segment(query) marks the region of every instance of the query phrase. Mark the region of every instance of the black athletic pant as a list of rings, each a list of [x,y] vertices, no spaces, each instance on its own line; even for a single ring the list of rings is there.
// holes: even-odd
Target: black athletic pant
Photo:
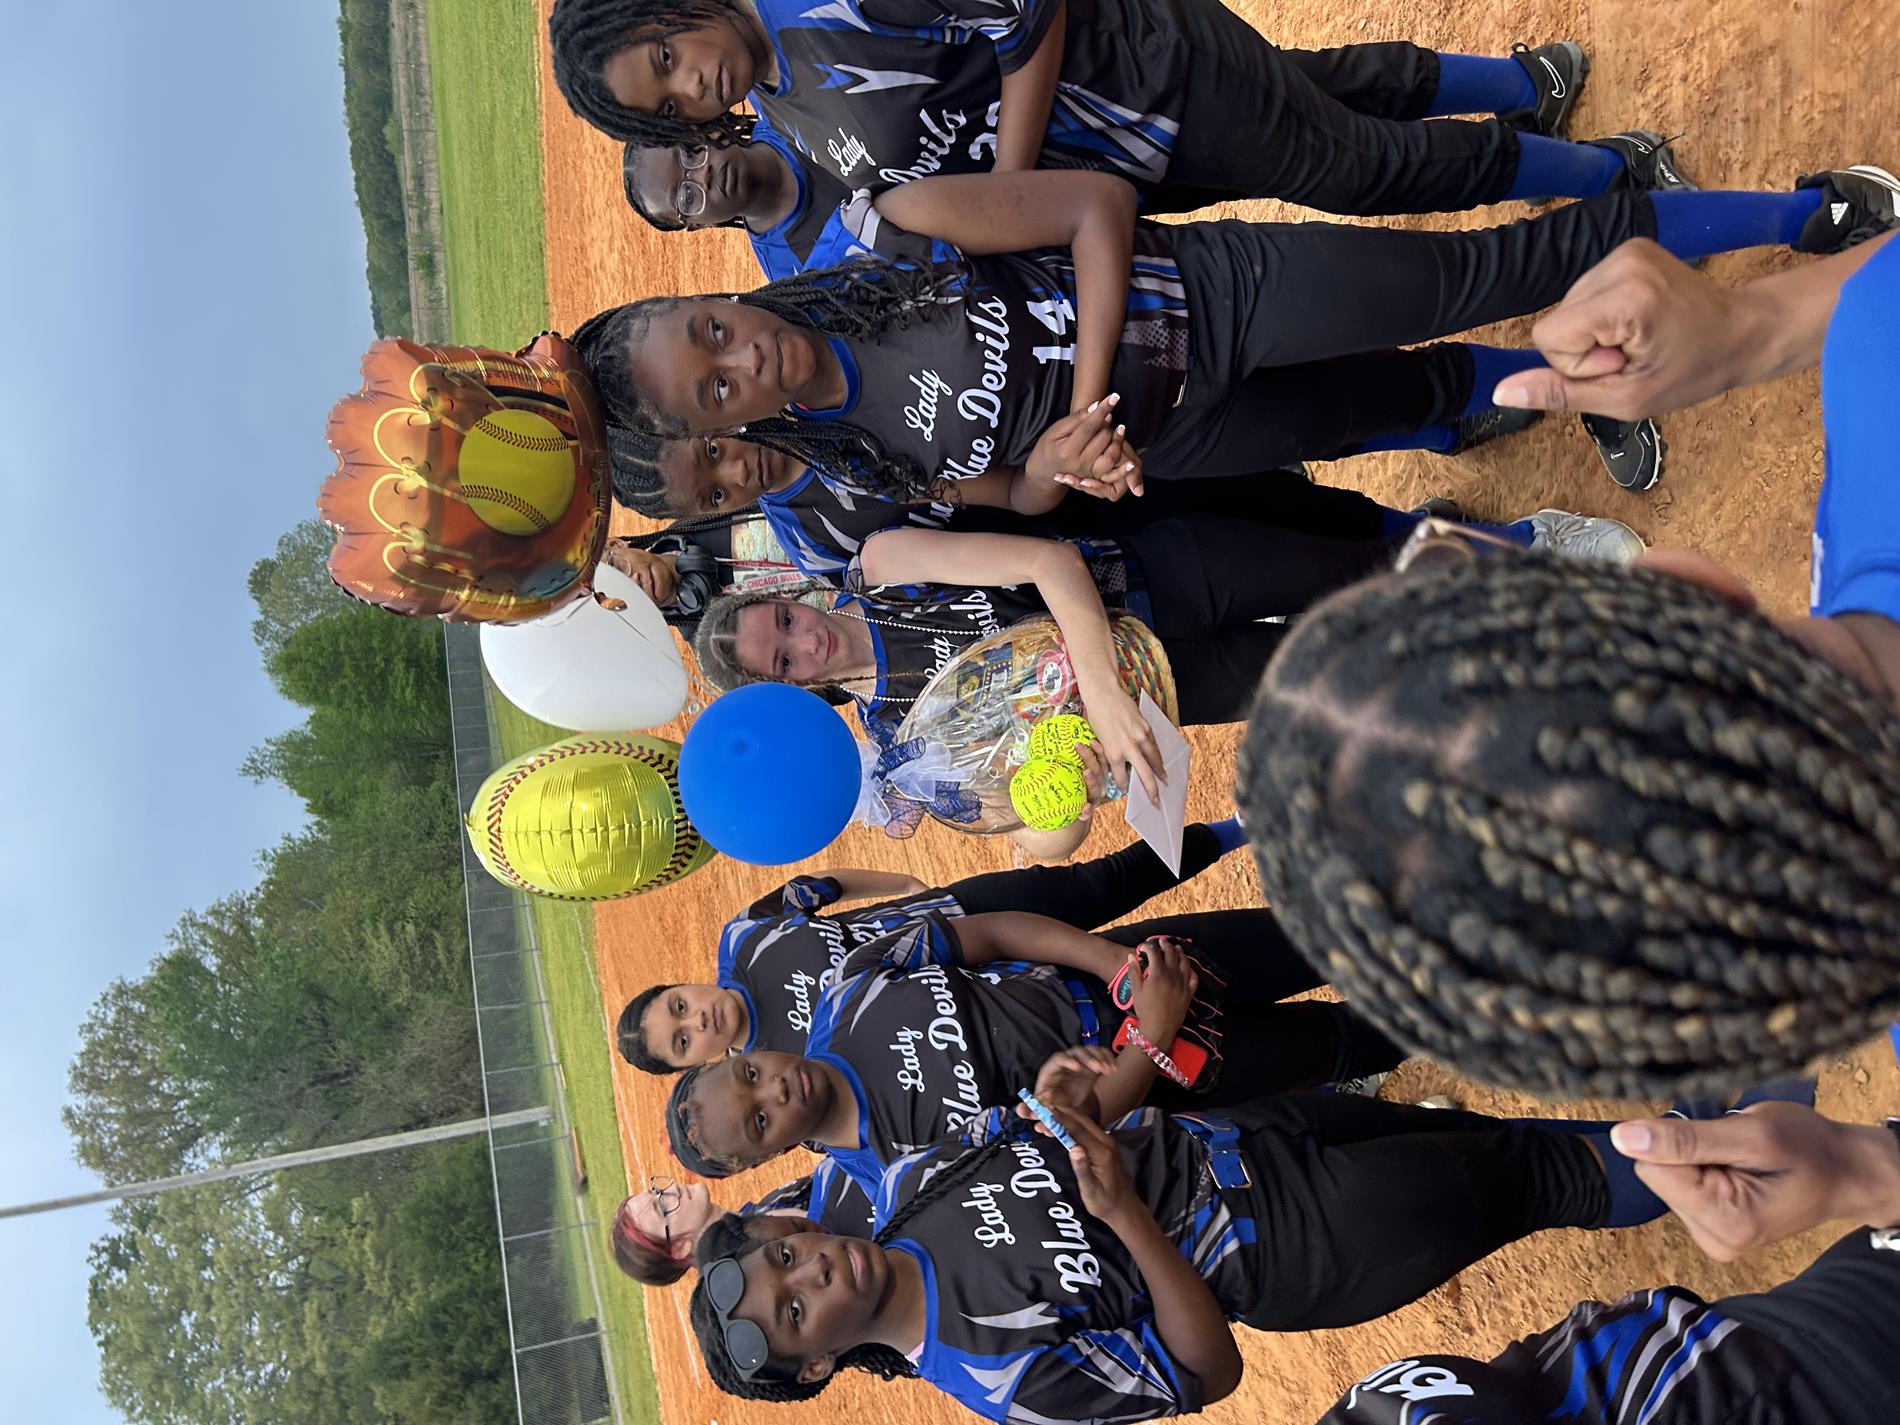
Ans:
[[[1327,982],[1300,956],[1269,909],[1239,909],[1159,918],[1107,930],[1103,938],[1132,948],[1154,935],[1169,935],[1193,942],[1193,954],[1227,981],[1222,1008],[1221,1070],[1208,1090],[1192,1092],[1159,1078],[1148,1100],[1166,1109],[1201,1109],[1250,1102],[1269,1092],[1305,1088],[1390,1070],[1408,1055],[1343,1004],[1325,1002],[1280,1003],[1287,997],[1317,988]],[[1111,1043],[1123,1017],[1107,998],[1105,987],[1097,999],[1104,1044]]]
[[[1190,371],[1181,401],[1142,451],[1144,474],[1157,479],[1235,475],[1304,458],[1326,458],[1385,434],[1456,420],[1470,393],[1473,367],[1463,346],[1393,350],[1552,305],[1588,269],[1630,238],[1654,235],[1654,210],[1647,194],[1612,194],[1572,204],[1544,217],[1467,233],[1423,233],[1323,224],[1194,223],[1171,230],[1190,308]]]
[[[1300,53],[1282,52],[1222,4],[1210,2],[1177,6],[1191,59],[1178,138],[1163,182],[1143,198],[1145,212],[1182,212],[1225,197],[1273,197],[1338,214],[1370,215],[1462,210],[1502,199],[1513,183],[1519,159],[1518,135],[1496,121],[1405,121],[1427,108],[1438,87],[1438,60],[1433,53],[1408,44],[1384,44]]]
[[[1176,877],[1145,842],[1138,842],[1111,854],[1073,865],[1040,865],[965,878],[944,888],[969,915],[1016,911],[1038,913],[1087,931],[1132,913],[1154,897],[1194,877],[1218,860],[1221,853],[1213,832],[1198,822],[1185,828],[1180,875]]]
[[[1146,589],[1152,627],[1166,649],[1175,681],[1181,724],[1207,726],[1246,718],[1262,672],[1289,625],[1256,620],[1293,617],[1331,592],[1387,567],[1404,536],[1334,538],[1248,521],[1196,514],[1162,522],[1118,537]],[[1363,514],[1354,506],[1341,504],[1341,529],[1363,529]]]
[[[1110,501],[1079,494],[1069,495],[1049,516],[1027,517],[993,506],[965,505],[951,517],[950,527],[961,532],[1031,533],[1051,536],[1094,535],[1120,538],[1165,520],[1204,513],[1345,539],[1370,539],[1382,536],[1383,506],[1358,491],[1315,483],[1297,465],[1210,478],[1160,483],[1149,487],[1142,496]],[[1469,384],[1468,361],[1464,381]]]
[[[1873,1249],[1866,1229],[1857,1229],[1842,1239],[1799,1276],[1762,1294],[1727,1298],[1713,1304],[1716,1310],[1773,1339],[1805,1367],[1803,1375],[1833,1407],[1824,1418],[1832,1425],[1891,1425],[1900,1419],[1900,1374],[1893,1365],[1900,1356],[1900,1252]]]
[[[1582,1137],[1453,1110],[1429,1110],[1350,1095],[1284,1094],[1226,1112],[1240,1127],[1253,1185],[1239,1192],[1255,1221],[1257,1298],[1239,1320],[1257,1329],[1279,1331],[1340,1327],[1368,1321],[1413,1301],[1505,1244],[1549,1227],[1599,1227],[1609,1211],[1609,1192],[1595,1155]]]

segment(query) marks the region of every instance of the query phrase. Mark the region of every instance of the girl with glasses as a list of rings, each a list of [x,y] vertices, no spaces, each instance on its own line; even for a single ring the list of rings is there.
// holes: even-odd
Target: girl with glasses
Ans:
[[[701,1182],[681,1183],[669,1176],[650,1177],[646,1190],[629,1196],[615,1212],[610,1237],[616,1263],[629,1277],[648,1285],[665,1286],[681,1279],[692,1265],[694,1250],[706,1226],[724,1213]],[[738,1215],[753,1219],[761,1239],[780,1233],[817,1229],[840,1235],[869,1236],[871,1202],[846,1172],[828,1160],[820,1160],[812,1172],[775,1190],[759,1202],[739,1208]]]

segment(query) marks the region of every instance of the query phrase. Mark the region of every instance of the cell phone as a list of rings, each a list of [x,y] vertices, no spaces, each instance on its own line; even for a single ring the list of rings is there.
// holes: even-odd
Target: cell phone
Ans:
[[[1166,1051],[1169,1057],[1187,1078],[1190,1086],[1198,1083],[1210,1057],[1207,1048],[1195,1039],[1185,1034],[1177,1034],[1172,1044]],[[1130,1024],[1137,1022],[1130,1018],[1123,1021],[1111,1045],[1112,1050],[1119,1055],[1127,1046]]]

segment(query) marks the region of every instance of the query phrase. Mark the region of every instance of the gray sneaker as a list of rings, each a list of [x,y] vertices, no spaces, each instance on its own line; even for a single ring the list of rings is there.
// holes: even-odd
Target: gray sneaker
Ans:
[[[1533,530],[1532,549],[1545,551],[1556,557],[1630,564],[1647,548],[1642,538],[1626,525],[1606,517],[1592,517],[1545,508],[1529,517]]]
[[[1389,1072],[1379,1072],[1345,1080],[1335,1081],[1328,1086],[1333,1093],[1375,1098],[1379,1098],[1381,1088],[1389,1076]]]

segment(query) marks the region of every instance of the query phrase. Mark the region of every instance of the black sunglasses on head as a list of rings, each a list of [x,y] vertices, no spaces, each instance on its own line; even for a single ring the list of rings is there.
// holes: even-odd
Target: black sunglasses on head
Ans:
[[[770,1358],[764,1330],[756,1323],[743,1318],[735,1320],[730,1316],[744,1294],[745,1274],[738,1258],[726,1257],[713,1262],[703,1273],[709,1298],[721,1324],[727,1351],[741,1378],[751,1380]]]

